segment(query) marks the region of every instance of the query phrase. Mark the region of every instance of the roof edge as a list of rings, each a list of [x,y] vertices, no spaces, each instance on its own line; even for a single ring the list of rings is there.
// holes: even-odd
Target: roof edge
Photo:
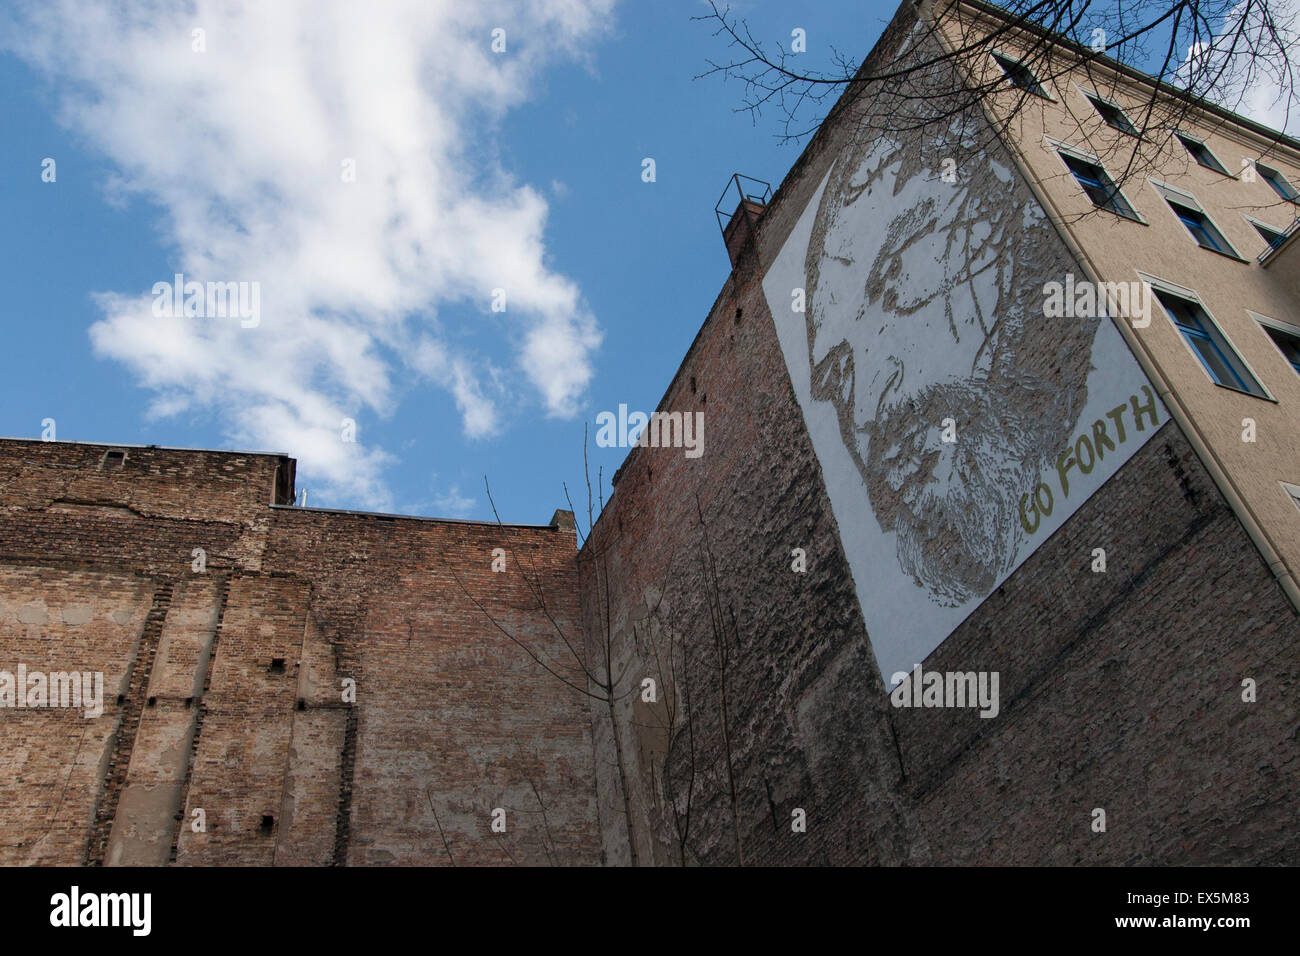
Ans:
[[[154,444],[71,440],[50,440],[35,438],[8,436],[0,436],[0,442],[7,442],[50,445],[76,445],[92,447],[150,449],[211,454],[223,454],[281,458],[294,458],[290,453],[258,450],[194,448],[181,446],[166,446]]]

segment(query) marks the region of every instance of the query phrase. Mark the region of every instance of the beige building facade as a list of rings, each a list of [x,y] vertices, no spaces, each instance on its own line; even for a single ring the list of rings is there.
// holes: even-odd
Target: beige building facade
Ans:
[[[1116,324],[1173,418],[1177,420],[1293,602],[1300,602],[1300,341],[1300,142],[1230,112],[1186,100],[1178,91],[1089,50],[1071,50],[1057,40],[1044,53],[1045,34],[1000,36],[993,53],[982,53],[968,62],[972,77],[982,83],[1005,74],[1006,90],[983,102],[991,121],[1004,124],[1006,147],[1082,268],[1076,282],[1146,283],[1155,293],[1145,314],[1117,318]],[[950,50],[961,49],[975,37],[1006,29],[999,11],[980,2],[933,6],[940,37]],[[1086,184],[1100,168],[1102,188],[1113,187],[1114,199],[1097,205]]]

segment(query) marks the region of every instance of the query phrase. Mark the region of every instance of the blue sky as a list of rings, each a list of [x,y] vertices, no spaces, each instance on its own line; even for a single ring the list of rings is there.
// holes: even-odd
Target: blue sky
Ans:
[[[295,456],[312,505],[487,520],[486,474],[503,520],[541,523],[564,504],[564,481],[583,512],[582,429],[604,411],[654,409],[730,270],[712,207],[734,171],[778,184],[803,147],[779,142],[780,116],[740,113],[740,84],[693,77],[729,54],[696,2],[622,4],[613,0],[519,0],[467,4],[444,0],[278,0],[273,4],[140,0],[123,16],[111,0],[43,0],[0,10],[0,276],[7,291],[0,435],[39,437],[44,419],[55,419],[58,439],[281,451]],[[764,42],[789,46],[792,29],[806,32],[805,69],[831,68],[831,45],[856,60],[865,55],[897,7],[893,1],[755,2],[732,4]],[[155,316],[151,289],[179,271],[191,280],[258,283],[261,311],[255,328],[230,318]],[[591,443],[591,469],[609,479],[627,452]],[[356,442],[342,441],[342,419],[356,420]],[[495,29],[505,30],[505,53],[491,51]],[[490,309],[497,288],[506,290],[505,312]],[[55,181],[42,181],[44,159],[55,159]],[[641,179],[646,157],[655,160],[655,182]]]
[[[503,4],[470,23],[411,14],[402,3],[365,5],[393,27],[366,35],[314,9],[271,22],[163,3],[144,21],[126,25],[95,3],[51,7],[40,22],[13,33],[0,57],[0,209],[0,275],[8,292],[1,435],[39,437],[43,418],[55,419],[58,439],[283,451],[300,458],[299,485],[311,489],[311,505],[490,519],[482,478],[487,474],[503,520],[544,523],[563,502],[562,481],[583,511],[582,430],[602,410],[654,408],[730,270],[712,207],[733,171],[779,182],[801,147],[779,144],[776,114],[755,125],[740,105],[738,84],[693,77],[726,52],[693,3],[556,4],[554,13],[524,15]],[[806,64],[829,65],[828,43],[863,56],[894,11],[894,3],[821,2],[737,5],[762,37],[778,42],[798,26],[807,32]],[[244,330],[236,319],[151,316],[151,288],[188,265],[187,278],[261,281],[261,324]],[[357,153],[357,180],[390,215],[423,202],[427,208],[384,249],[385,223],[365,222],[352,235],[356,211],[314,211],[339,184],[283,185],[313,167],[296,148],[304,141],[321,144],[320,170]],[[472,243],[468,256],[425,255],[394,269],[372,262],[312,298],[286,294],[281,284],[321,285],[359,258],[400,259],[409,241],[443,248]],[[480,211],[451,210],[398,178],[436,180],[451,166]],[[436,128],[412,146],[429,164],[370,161],[368,148],[404,149],[403,129]],[[377,71],[399,44],[418,66],[422,85]],[[522,232],[533,236],[526,249],[501,249],[507,279],[490,278],[500,239]],[[591,462],[609,478],[627,452],[592,445]],[[254,116],[269,85],[300,88],[264,116]],[[331,340],[329,359],[310,344],[277,352],[276,338]],[[357,443],[346,448],[332,410],[357,420]],[[229,246],[262,246],[267,275]],[[186,323],[210,328],[163,347],[158,342]],[[477,75],[512,58],[519,72],[482,81]],[[248,85],[249,62],[287,62]],[[395,287],[429,272],[439,276],[408,297]],[[505,313],[490,311],[492,289],[508,285]],[[506,53],[490,54],[494,23],[506,30]],[[453,46],[477,47],[482,61],[441,54]],[[257,222],[259,188],[277,221]],[[41,181],[44,158],[56,160],[54,183]],[[646,156],[655,160],[656,182],[641,181]],[[205,29],[203,52],[194,51],[191,26]],[[368,310],[383,313],[387,331],[376,332]],[[389,181],[364,182],[378,163]]]

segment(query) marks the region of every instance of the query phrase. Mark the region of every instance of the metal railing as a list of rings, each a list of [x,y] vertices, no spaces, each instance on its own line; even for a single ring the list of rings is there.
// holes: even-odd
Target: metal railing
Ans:
[[[745,203],[750,202],[765,206],[770,202],[772,192],[770,183],[736,173],[730,178],[715,207],[715,214],[720,228],[724,236],[736,210],[745,208]],[[724,206],[728,196],[734,190],[737,198],[735,203]],[[761,191],[756,192],[742,184],[742,180],[756,187],[761,187]]]

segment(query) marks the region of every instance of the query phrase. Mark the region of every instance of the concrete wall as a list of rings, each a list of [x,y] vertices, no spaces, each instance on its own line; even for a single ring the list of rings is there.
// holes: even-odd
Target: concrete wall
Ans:
[[[485,525],[270,507],[279,473],[281,500],[292,500],[291,459],[265,455],[130,448],[122,470],[100,470],[106,446],[4,440],[0,449],[0,671],[103,671],[104,711],[97,719],[66,709],[1,707],[0,725],[9,744],[0,755],[0,863],[294,865],[599,863],[587,701],[541,668],[503,629],[558,671],[576,670],[555,627],[580,646],[573,528]],[[492,810],[505,808],[505,833],[490,830]],[[506,549],[506,571],[492,572],[493,548]],[[344,679],[355,681],[355,702],[344,699]],[[205,551],[205,570],[194,571],[195,548]],[[191,826],[202,809],[203,831]]]

